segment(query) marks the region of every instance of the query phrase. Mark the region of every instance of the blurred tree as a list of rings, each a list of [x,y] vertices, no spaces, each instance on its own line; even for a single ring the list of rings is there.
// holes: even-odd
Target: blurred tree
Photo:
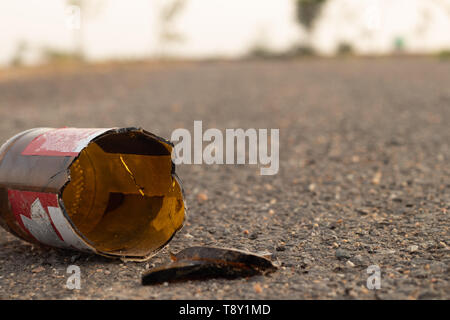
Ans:
[[[75,49],[74,55],[83,59],[84,55],[84,43],[83,30],[85,27],[82,22],[87,19],[92,18],[99,13],[105,4],[104,0],[66,0],[66,5],[78,7],[80,15],[79,28],[73,30],[74,36],[74,43]]]
[[[338,46],[336,50],[336,54],[339,56],[348,56],[353,54],[354,50],[353,51],[353,47],[350,43],[343,41],[338,44]]]
[[[184,38],[182,34],[176,29],[176,20],[185,7],[186,3],[186,0],[176,0],[170,1],[164,0],[163,4],[160,8],[158,18],[158,26],[159,30],[158,37],[158,41],[160,56],[163,57],[167,55],[167,46],[172,43],[176,43],[182,41]]]
[[[297,47],[294,51],[296,51],[298,55],[309,55],[314,54],[314,50],[311,45],[311,35],[317,18],[320,14],[321,10],[323,6],[327,0],[296,0],[296,18],[298,22],[302,25],[306,32],[306,38],[304,42]]]
[[[13,55],[13,57],[10,63],[11,66],[15,67],[19,67],[23,65],[24,61],[24,54],[25,56],[27,49],[28,51],[28,44],[23,40],[22,40],[17,43],[15,51]]]
[[[296,16],[299,23],[305,28],[307,32],[311,32],[313,28],[315,20],[319,15],[323,5],[328,0],[296,0]]]

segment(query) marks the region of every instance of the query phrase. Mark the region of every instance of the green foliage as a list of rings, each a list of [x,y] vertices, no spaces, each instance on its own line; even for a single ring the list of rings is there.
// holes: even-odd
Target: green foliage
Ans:
[[[161,42],[178,42],[183,40],[183,36],[175,29],[175,22],[178,17],[183,10],[186,4],[186,0],[175,0],[171,2],[166,2],[161,10],[159,17],[159,23],[161,28],[159,37]]]
[[[308,32],[313,28],[314,23],[320,12],[326,0],[296,0],[296,15],[297,19],[301,25],[303,25]]]
[[[84,58],[82,54],[78,52],[74,52],[61,50],[53,48],[43,48],[42,52],[43,60],[48,64],[60,64],[75,63],[79,63],[84,61]]]
[[[305,57],[314,56],[317,54],[316,53],[315,49],[311,46],[307,44],[300,44],[291,48],[287,54],[287,56],[292,57]]]
[[[16,48],[10,63],[11,66],[15,67],[19,67],[23,65],[24,61],[24,56],[27,50],[28,50],[28,46],[26,42],[24,41],[19,41],[16,46]]]
[[[398,52],[400,52],[404,50],[405,48],[405,40],[404,38],[399,36],[394,39],[394,50]]]
[[[438,53],[438,57],[443,60],[450,60],[450,49],[446,49],[448,50],[443,50],[439,52]]]
[[[340,56],[345,56],[352,55],[354,50],[351,44],[346,42],[340,42],[336,50],[336,54]]]
[[[249,49],[248,57],[253,58],[262,59],[266,59],[274,57],[274,54],[271,50],[266,47],[262,45],[258,45],[258,44]]]

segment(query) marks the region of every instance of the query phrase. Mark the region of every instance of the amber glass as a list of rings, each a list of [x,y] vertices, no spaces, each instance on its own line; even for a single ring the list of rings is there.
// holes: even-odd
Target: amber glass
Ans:
[[[30,173],[40,177],[32,181],[42,181],[42,189],[37,185],[28,187],[22,183],[23,177],[17,178],[8,170],[4,170],[3,188],[7,189],[9,185],[14,187],[21,182],[20,190],[44,190],[44,186],[50,191],[48,182],[62,174],[59,190],[60,203],[76,232],[99,253],[104,255],[137,258],[146,258],[166,244],[183,225],[185,209],[181,187],[174,172],[170,154],[172,148],[169,144],[148,133],[136,130],[128,130],[103,135],[90,142],[77,157],[61,159],[52,171],[50,164],[56,161],[48,157],[33,156],[28,157],[18,154],[15,161],[6,162],[2,165],[14,166],[19,158]],[[13,158],[8,153],[21,151],[27,142],[22,142],[20,148],[11,147],[5,150],[7,158]],[[46,169],[40,172],[34,163],[44,163]],[[6,222],[6,217],[10,213],[0,212]],[[27,164],[33,160],[33,169]],[[65,163],[67,168],[60,169]]]

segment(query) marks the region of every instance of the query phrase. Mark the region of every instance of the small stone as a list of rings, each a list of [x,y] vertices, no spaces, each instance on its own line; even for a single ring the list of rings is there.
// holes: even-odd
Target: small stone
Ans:
[[[282,245],[276,247],[276,251],[285,251],[286,249],[286,247]]]
[[[338,226],[339,225],[335,222],[331,222],[329,226],[328,225],[329,229],[333,230],[337,228]]]
[[[418,245],[411,245],[410,247],[409,245],[408,251],[412,253],[417,251],[419,249]]]
[[[347,266],[352,268],[355,267],[355,264],[349,260],[347,260],[346,264]]]
[[[351,258],[351,256],[350,252],[344,249],[338,248],[335,253],[336,257],[340,260],[349,259]]]
[[[197,201],[201,203],[207,201],[208,199],[208,198],[207,194],[203,193],[198,193],[197,196]]]
[[[364,216],[369,214],[370,212],[371,211],[367,208],[360,208],[356,209],[356,212],[361,215],[365,215]]]
[[[32,270],[32,273],[39,273],[45,270],[45,268],[41,266],[39,267],[38,267]]]
[[[257,283],[253,285],[255,292],[259,294],[262,293],[263,290],[260,284],[258,283]]]
[[[71,262],[72,263],[73,263],[79,259],[81,255],[80,254],[76,254],[76,255],[71,256],[70,260]]]
[[[361,266],[364,265],[364,261],[362,256],[361,255],[358,255],[354,256],[351,260],[351,262],[355,265]]]
[[[380,184],[382,176],[382,172],[381,171],[377,171],[373,177],[372,179],[372,183],[376,185]]]

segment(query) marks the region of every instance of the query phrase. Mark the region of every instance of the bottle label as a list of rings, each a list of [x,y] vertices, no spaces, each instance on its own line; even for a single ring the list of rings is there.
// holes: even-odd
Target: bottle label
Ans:
[[[58,194],[14,190],[8,189],[8,196],[12,211],[18,223],[24,231],[28,233],[39,242],[51,246],[76,249],[84,251],[93,251],[93,249],[85,243],[75,231],[65,216],[58,202]]]
[[[52,129],[38,136],[34,139],[31,142],[22,153],[22,155],[58,156],[77,156],[81,150],[87,146],[91,140],[111,129],[94,129],[72,128],[61,128],[59,129]]]

